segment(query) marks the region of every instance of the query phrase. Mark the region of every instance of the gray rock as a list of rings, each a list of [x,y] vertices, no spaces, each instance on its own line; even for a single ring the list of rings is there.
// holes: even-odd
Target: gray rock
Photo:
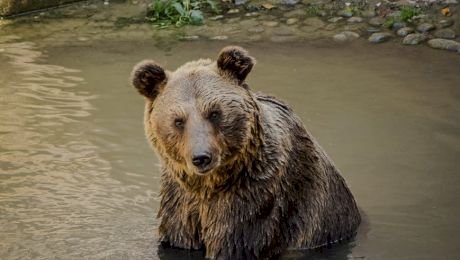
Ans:
[[[404,37],[414,32],[414,29],[410,27],[404,27],[397,30],[396,34],[399,36]]]
[[[212,37],[209,39],[214,40],[227,40],[228,38],[228,36],[224,35],[220,35]]]
[[[185,36],[181,36],[180,35],[179,40],[188,41],[198,40],[199,38],[199,36],[195,35],[187,35]]]
[[[419,22],[425,20],[428,16],[425,14],[421,14],[419,15],[414,16],[410,19],[413,21],[417,21]]]
[[[455,33],[452,29],[446,28],[444,29],[440,29],[434,32],[434,36],[437,38],[450,39],[454,39],[456,38],[456,34]]]
[[[448,50],[450,51],[459,52],[460,54],[460,42],[455,41],[453,40],[441,39],[435,38],[437,39],[432,39],[428,41],[428,45],[433,48],[438,49]]]
[[[278,0],[274,2],[277,3],[287,5],[294,5],[298,3],[300,1],[298,0]]]
[[[416,45],[426,40],[427,40],[427,36],[425,34],[415,33],[411,33],[413,34],[408,34],[408,35],[404,37],[403,42],[404,45]]]
[[[235,14],[240,12],[240,10],[238,9],[231,9],[226,13],[229,14]]]
[[[245,16],[248,17],[253,17],[261,15],[257,12],[248,12],[250,13],[246,13]]]
[[[407,24],[406,23],[402,21],[397,21],[399,22],[394,22],[392,26],[393,31],[394,30],[398,30],[407,26]]]
[[[422,33],[428,32],[435,29],[435,26],[433,24],[429,23],[423,23],[419,24],[416,28],[416,30]]]
[[[376,14],[374,10],[370,9],[368,10],[364,10],[366,11],[362,12],[363,17],[369,18],[374,17],[375,17]]]
[[[333,17],[329,19],[328,18],[328,22],[335,23],[343,19],[343,17]]]
[[[360,37],[358,33],[353,32],[349,31],[345,31],[340,33],[339,33],[333,36],[333,40],[337,42],[349,42],[354,40]]]
[[[237,5],[242,5],[246,3],[248,1],[246,0],[234,0],[234,4]]]
[[[342,10],[338,12],[337,11],[337,15],[345,18],[348,18],[353,16],[353,12],[349,10],[343,9],[345,10]]]
[[[300,20],[297,18],[290,18],[286,20],[286,24],[288,25],[292,25],[298,22]]]
[[[376,27],[380,26],[385,23],[385,19],[382,17],[373,17],[375,18],[371,18],[368,23],[373,26],[377,26]]]
[[[368,27],[366,30],[366,31],[372,33],[379,32],[382,30],[380,28],[372,27]]]
[[[352,17],[348,19],[347,22],[352,23],[361,23],[363,20],[363,18],[359,17]]]
[[[439,21],[438,20],[438,24],[439,28],[446,28],[452,26],[454,23],[455,22],[451,19],[443,19]]]
[[[213,21],[222,19],[225,17],[222,15],[218,15],[208,18],[209,20],[213,20]]]
[[[388,40],[393,36],[389,33],[381,32],[383,33],[373,33],[368,39],[369,42],[374,43],[380,43],[384,42]]]
[[[269,27],[274,27],[278,26],[279,23],[275,21],[265,21],[264,20],[263,25]]]

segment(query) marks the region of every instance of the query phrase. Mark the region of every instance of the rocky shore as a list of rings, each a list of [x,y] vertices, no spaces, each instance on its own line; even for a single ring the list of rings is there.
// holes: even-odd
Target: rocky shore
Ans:
[[[459,35],[460,31],[460,8],[457,0],[401,1],[397,2],[356,0],[350,1],[308,0],[248,1],[224,2],[221,14],[205,13],[204,24],[198,26],[188,25],[180,27],[170,26],[166,28],[160,28],[149,21],[147,12],[151,1],[142,0],[136,1],[105,1],[80,2],[58,9],[43,10],[29,15],[9,19],[3,18],[0,22],[0,28],[3,36],[12,35],[31,40],[38,40],[49,45],[71,44],[86,44],[94,40],[115,40],[123,38],[146,40],[151,39],[156,44],[167,46],[171,41],[192,41],[201,39],[214,41],[247,42],[269,41],[278,43],[295,42],[319,39],[327,39],[336,44],[346,44],[353,41],[365,40],[372,44],[399,44],[408,46],[419,45],[460,53]]]

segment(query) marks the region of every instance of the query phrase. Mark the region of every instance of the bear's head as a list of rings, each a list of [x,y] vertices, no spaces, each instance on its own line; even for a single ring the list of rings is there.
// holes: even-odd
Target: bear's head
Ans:
[[[236,167],[240,167],[256,153],[259,136],[258,107],[245,81],[246,77],[256,62],[243,48],[230,46],[222,49],[216,62],[208,59],[189,62],[172,72],[165,69],[153,61],[149,60],[144,61],[135,66],[132,73],[132,84],[146,99],[145,115],[144,120],[147,139],[159,154],[167,168],[171,169],[175,172],[190,176],[201,176],[215,174],[225,174]]]

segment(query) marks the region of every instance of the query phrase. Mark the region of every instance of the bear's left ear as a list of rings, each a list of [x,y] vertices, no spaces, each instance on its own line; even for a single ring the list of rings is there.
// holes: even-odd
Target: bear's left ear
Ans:
[[[146,60],[137,64],[133,69],[131,76],[131,80],[132,84],[138,91],[142,95],[152,100],[156,98],[160,91],[166,84],[167,80],[167,76],[164,69],[158,64],[151,60]]]
[[[239,84],[243,83],[246,77],[249,73],[254,65],[255,65],[256,61],[253,57],[249,56],[248,52],[244,49],[240,47],[236,46],[228,46],[222,49],[217,60],[217,64],[218,68],[221,72],[225,73],[238,80]]]

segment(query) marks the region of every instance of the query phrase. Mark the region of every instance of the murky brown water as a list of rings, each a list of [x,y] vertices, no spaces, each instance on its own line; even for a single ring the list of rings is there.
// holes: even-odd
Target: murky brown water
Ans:
[[[0,259],[159,259],[196,258],[201,254],[182,251],[158,251],[155,234],[159,181],[158,161],[144,139],[142,122],[143,100],[128,84],[128,75],[134,63],[145,58],[153,58],[171,68],[200,57],[215,57],[224,43],[183,43],[169,46],[167,51],[154,47],[151,43],[126,41],[94,43],[91,47],[66,46],[52,49],[38,48],[36,43],[23,41],[17,37],[3,37],[0,41]],[[289,252],[284,259],[460,259],[458,218],[460,191],[460,59],[458,55],[421,48],[402,48],[398,46],[372,46],[356,44],[345,48],[318,44],[281,45],[255,44],[246,46],[259,61],[249,79],[250,85],[255,89],[277,95],[291,104],[343,172],[359,204],[367,215],[368,231],[355,241],[318,252]]]

